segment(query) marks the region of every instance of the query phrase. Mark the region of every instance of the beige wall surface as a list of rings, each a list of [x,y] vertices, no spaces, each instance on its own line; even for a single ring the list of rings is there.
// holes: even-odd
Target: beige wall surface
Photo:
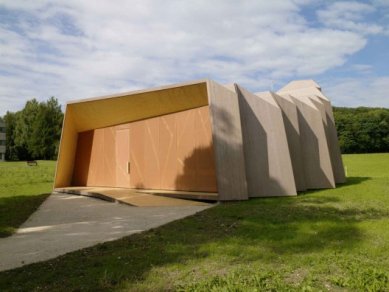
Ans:
[[[335,180],[336,183],[344,183],[346,180],[344,168],[340,150],[337,133],[331,103],[326,99],[321,98],[317,96],[312,96],[310,97],[318,109],[320,109],[322,115],[323,123],[325,126],[327,140],[328,146],[330,152],[331,162]]]
[[[309,80],[295,80],[290,82],[284,86],[279,90],[279,92],[286,91],[290,91],[298,89],[307,88],[313,88],[321,90],[321,88],[319,84],[313,80],[311,79],[307,79]]]
[[[321,87],[315,82],[312,80],[299,80],[297,81],[293,81],[288,84],[279,90],[280,95],[290,94],[303,101],[310,100],[305,104],[313,104],[320,113],[322,120],[328,149],[330,158],[330,162],[332,169],[334,180],[337,183],[344,183],[346,180],[337,134],[331,104],[327,96],[321,91]],[[319,132],[315,132],[315,134],[319,134]]]
[[[301,141],[306,187],[308,189],[334,188],[335,184],[328,145],[324,126],[320,112],[309,98],[301,97],[298,98],[291,96],[297,106],[299,118],[300,137]]]
[[[306,191],[304,168],[303,167],[302,148],[300,138],[300,133],[297,107],[292,98],[288,95],[282,96],[272,93],[273,98],[275,99],[282,111],[283,117],[289,149],[297,191]]]
[[[249,196],[254,197],[277,196],[288,196],[297,194],[286,134],[283,121],[282,112],[280,108],[270,93],[264,93],[255,95],[238,85],[235,86],[238,95],[242,124],[243,140]]]
[[[216,170],[218,185],[218,191],[220,200],[244,200],[248,199],[247,185],[246,178],[242,131],[238,99],[235,92],[213,81],[208,81],[208,90],[211,118],[212,132],[214,145],[216,164]]]
[[[315,81],[311,80],[297,80],[289,83],[283,87],[279,90],[278,91],[279,94],[290,94],[296,97],[303,96],[307,96],[309,95],[314,96],[314,95],[324,99],[327,100],[329,99],[322,93],[321,88]]]

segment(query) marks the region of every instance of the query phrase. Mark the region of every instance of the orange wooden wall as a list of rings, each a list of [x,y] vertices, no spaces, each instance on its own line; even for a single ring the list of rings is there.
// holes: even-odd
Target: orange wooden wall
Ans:
[[[209,110],[208,106],[198,108],[121,125],[79,133],[75,165],[73,175],[73,186],[97,186],[176,190],[200,191],[217,192],[215,165]]]

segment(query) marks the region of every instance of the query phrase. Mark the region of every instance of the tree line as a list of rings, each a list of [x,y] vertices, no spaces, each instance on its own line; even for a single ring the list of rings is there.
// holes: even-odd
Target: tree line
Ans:
[[[383,108],[375,108],[361,107],[355,108],[333,107],[335,122],[338,134],[339,142],[342,153],[370,153],[389,152],[389,109]]]
[[[60,105],[55,97],[52,97],[44,102],[39,102],[35,99],[29,100],[21,111],[15,112],[7,112],[3,118],[6,125],[6,151],[5,156],[6,160],[14,161],[19,160],[38,160],[36,159],[53,160],[57,158],[62,125],[63,115]]]
[[[39,102],[35,99],[29,100],[21,111],[15,112],[9,112],[2,118],[6,125],[6,160],[34,160],[38,159],[53,160],[57,158],[63,118],[63,113],[56,97],[52,97],[44,102]],[[383,108],[376,108],[360,107],[356,108],[334,107],[334,115],[341,151],[343,153],[364,153],[389,152],[389,109]]]

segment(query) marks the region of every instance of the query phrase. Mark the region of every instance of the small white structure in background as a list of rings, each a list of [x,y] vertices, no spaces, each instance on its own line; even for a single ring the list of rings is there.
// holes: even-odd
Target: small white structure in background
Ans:
[[[6,124],[2,121],[0,121],[0,161],[5,161],[6,143],[5,125]]]

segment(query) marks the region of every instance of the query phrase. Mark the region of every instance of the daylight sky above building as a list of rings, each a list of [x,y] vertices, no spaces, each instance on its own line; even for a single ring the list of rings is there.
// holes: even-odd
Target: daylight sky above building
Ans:
[[[179,0],[105,1],[100,0],[92,1],[68,0],[59,1],[39,0],[32,1],[0,0],[0,116],[6,112],[20,110],[28,99],[45,100],[51,96],[57,97],[62,104],[69,100],[151,87],[196,79],[209,78],[222,83],[236,82],[252,91],[277,90],[292,79],[315,79],[336,106],[372,106],[389,107],[389,0],[352,1],[296,0],[253,0],[249,1],[217,0],[213,1],[205,0],[183,1]]]

